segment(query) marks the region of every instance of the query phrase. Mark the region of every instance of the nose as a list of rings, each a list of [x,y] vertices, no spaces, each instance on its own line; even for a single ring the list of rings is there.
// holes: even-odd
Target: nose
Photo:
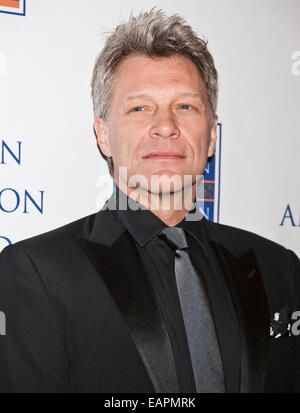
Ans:
[[[165,138],[170,138],[168,137],[176,138],[179,136],[180,132],[175,122],[174,115],[170,109],[159,109],[156,113],[151,126],[150,131],[150,136],[154,138],[160,137]]]

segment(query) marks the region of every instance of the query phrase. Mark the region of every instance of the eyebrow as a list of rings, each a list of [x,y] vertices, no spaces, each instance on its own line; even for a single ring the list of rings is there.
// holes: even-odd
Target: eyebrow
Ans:
[[[202,99],[202,94],[200,93],[196,93],[184,92],[177,95],[177,98],[182,97],[197,97]],[[148,99],[152,97],[146,94],[142,93],[143,94],[132,95],[128,96],[126,100],[133,100],[137,98]]]

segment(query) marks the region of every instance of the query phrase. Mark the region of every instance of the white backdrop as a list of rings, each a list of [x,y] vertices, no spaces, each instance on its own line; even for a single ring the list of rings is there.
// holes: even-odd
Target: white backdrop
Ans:
[[[107,2],[99,0],[26,0],[26,16],[0,13],[0,235],[0,251],[7,243],[6,238],[13,242],[47,231],[97,211],[105,194],[101,177],[108,172],[106,164],[98,152],[93,131],[92,103],[90,97],[90,82],[96,55],[104,43],[103,33],[114,28],[122,18],[126,20],[132,8],[136,13],[157,6],[168,12],[181,14],[196,31],[207,38],[220,76],[219,118],[222,123],[222,145],[220,203],[220,222],[250,230],[291,248],[300,256],[300,223],[299,164],[300,144],[299,137],[300,77],[300,0],[188,0],[184,2],[177,0],[144,1],[130,0],[111,0]],[[40,205],[43,192],[43,213],[25,196],[25,191]],[[20,158],[18,163],[8,151],[7,146]]]

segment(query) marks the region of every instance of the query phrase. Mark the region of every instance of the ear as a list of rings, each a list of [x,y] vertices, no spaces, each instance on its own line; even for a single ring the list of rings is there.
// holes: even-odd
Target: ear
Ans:
[[[214,156],[215,150],[217,139],[217,134],[218,116],[216,115],[214,115],[214,119],[213,124],[211,128],[211,135],[209,147],[208,152],[208,157]]]
[[[97,138],[97,141],[100,148],[104,155],[108,156],[106,157],[110,157],[112,156],[108,137],[108,131],[107,126],[103,118],[99,117],[95,119],[94,124],[94,130],[96,134]]]

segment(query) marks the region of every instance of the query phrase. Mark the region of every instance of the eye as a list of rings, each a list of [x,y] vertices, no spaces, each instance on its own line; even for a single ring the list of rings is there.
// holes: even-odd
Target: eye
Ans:
[[[188,104],[184,104],[180,105],[180,108],[187,109],[191,108],[192,110],[192,106]]]
[[[137,106],[139,107],[134,107],[132,110],[132,111],[137,112],[139,112],[143,110],[144,108],[145,107]]]

